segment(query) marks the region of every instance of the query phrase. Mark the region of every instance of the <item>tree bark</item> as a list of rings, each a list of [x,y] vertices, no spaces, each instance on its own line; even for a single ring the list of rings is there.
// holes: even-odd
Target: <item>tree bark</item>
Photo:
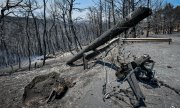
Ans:
[[[100,2],[99,5],[100,12],[99,15],[99,34],[101,35],[103,30],[102,23],[103,22],[102,19],[103,15],[102,17],[103,13],[103,7],[102,0],[98,1]]]
[[[147,20],[147,32],[146,37],[150,37],[149,36],[150,24],[149,19],[148,17]],[[150,5],[150,0],[148,0],[147,2],[147,6],[149,9]]]
[[[31,55],[30,46],[31,42],[29,34],[30,30],[29,32],[29,14],[31,13],[27,12],[26,21],[26,29],[27,41],[28,53],[29,67],[29,72],[31,68]]]
[[[114,6],[115,8],[114,4],[114,0],[111,0],[111,6],[112,10],[113,22],[114,26],[116,23],[115,13],[115,9]]]
[[[114,38],[118,35],[120,34],[131,27],[134,27],[139,22],[148,16],[151,15],[152,12],[151,9],[143,7],[141,7],[139,8],[133,12],[131,13],[125,18],[121,21],[119,22],[113,27],[107,31],[102,34],[99,38],[95,39],[92,43],[82,50],[71,59],[68,62],[67,60],[67,64],[71,65],[75,61],[79,59],[84,55],[82,54],[88,51],[93,50],[94,50],[98,47],[102,45],[110,40]]]
[[[31,10],[31,13],[34,23],[36,35],[37,41],[38,39],[38,44],[39,54],[42,55],[43,55],[43,50],[41,44],[41,39],[39,34],[38,25],[35,17],[33,12]]]
[[[44,27],[43,38],[44,50],[43,54],[44,53],[43,66],[45,65],[46,55],[46,49],[47,51],[46,47],[47,49],[46,42],[47,35],[46,26],[46,2],[47,1],[43,0],[44,8]]]
[[[133,32],[133,38],[136,38],[136,30],[135,25],[132,30]],[[135,7],[134,0],[131,0],[132,11],[134,11]],[[149,7],[148,6],[148,8],[149,8]]]

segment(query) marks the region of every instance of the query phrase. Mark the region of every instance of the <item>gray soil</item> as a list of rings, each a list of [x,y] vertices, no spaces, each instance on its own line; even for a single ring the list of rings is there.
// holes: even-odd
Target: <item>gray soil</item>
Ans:
[[[69,59],[73,55],[67,53],[63,55],[59,55],[55,58],[50,60],[49,61],[46,66],[30,71],[23,71],[14,73],[8,76],[0,76],[0,108],[16,108],[27,107],[22,104],[22,97],[24,92],[24,88],[28,83],[32,81],[33,78],[39,75],[47,74],[52,72],[56,72],[60,74],[60,76],[67,77],[72,77],[77,84],[72,88],[70,88],[62,99],[57,99],[47,104],[46,103],[38,107],[43,108],[112,108],[125,108],[132,107],[127,97],[124,98],[126,102],[121,101],[114,97],[112,97],[103,101],[102,87],[105,82],[106,71],[108,76],[107,79],[108,83],[107,84],[107,92],[111,91],[114,86],[116,90],[118,90],[117,86],[120,85],[120,88],[125,89],[130,87],[126,82],[121,85],[116,81],[115,73],[115,69],[111,65],[107,66],[104,66],[99,63],[90,62],[91,69],[83,70],[83,66],[77,66],[71,67],[66,65],[65,61]],[[158,37],[169,37],[173,39],[173,41],[170,45],[167,43],[132,43],[124,46],[125,50],[124,51],[125,53],[130,51],[131,55],[134,55],[138,57],[142,56],[144,54],[149,54],[156,63],[154,69],[157,72],[155,77],[176,89],[180,89],[180,62],[179,64],[180,58],[180,34],[174,34],[172,35],[159,35]],[[156,88],[152,88],[145,84],[139,83],[141,89],[146,98],[145,102],[148,108],[180,108],[180,96],[172,90],[168,88],[163,86]],[[111,63],[116,56],[117,48],[114,48],[108,56],[100,60],[104,62]],[[79,63],[82,61],[78,61],[77,64]],[[102,57],[105,54],[101,54]]]

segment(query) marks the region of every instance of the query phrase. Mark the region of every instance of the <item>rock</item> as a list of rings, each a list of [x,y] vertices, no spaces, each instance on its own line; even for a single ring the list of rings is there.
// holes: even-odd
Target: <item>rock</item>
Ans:
[[[171,68],[173,67],[168,65],[167,68]]]

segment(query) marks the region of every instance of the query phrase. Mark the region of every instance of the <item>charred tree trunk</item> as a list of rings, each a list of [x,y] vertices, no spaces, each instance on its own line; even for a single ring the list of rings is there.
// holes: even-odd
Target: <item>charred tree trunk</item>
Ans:
[[[109,5],[108,7],[108,29],[112,28],[111,27],[111,9]]]
[[[76,50],[80,50],[78,48],[78,44],[81,50],[82,48],[81,44],[76,34],[75,28],[74,25],[72,18],[73,5],[75,4],[73,4],[74,0],[71,0],[69,6],[69,21],[70,29],[74,38],[76,49]]]
[[[134,0],[131,0],[132,11],[136,10],[135,9],[135,7]],[[133,30],[133,38],[136,38],[136,28],[134,26],[132,30]]]
[[[26,29],[27,41],[28,53],[29,67],[29,72],[31,68],[31,56],[30,45],[31,43],[30,38],[29,34],[30,36],[29,31],[29,13],[28,11],[26,18]]]
[[[149,37],[150,23],[149,19],[150,20],[151,19],[147,18],[147,32],[146,37]],[[147,2],[147,6],[149,9],[150,5],[150,0],[148,0]]]
[[[116,24],[115,11],[114,0],[111,0],[111,6],[112,10],[113,22],[114,26]]]
[[[68,47],[69,48],[66,41],[64,32],[61,25],[59,25],[61,36],[63,44],[63,48],[62,46],[63,51],[67,51]]]
[[[17,45],[17,50],[18,62],[19,69],[21,69],[21,53],[22,55],[21,50],[19,43],[20,45],[19,41]]]
[[[99,3],[100,6],[99,7],[100,11],[99,16],[99,34],[102,34],[103,29],[102,25],[103,27],[102,22],[103,22],[102,19],[103,15],[102,17],[103,11],[102,0],[100,0],[100,5]]]
[[[73,64],[73,62],[79,59],[84,55],[82,54],[88,51],[93,50],[94,50],[98,47],[102,45],[115,37],[131,27],[134,27],[139,22],[148,16],[152,13],[150,9],[149,8],[141,7],[137,9],[137,10],[133,12],[121,21],[119,22],[113,27],[104,33],[98,38],[93,41],[92,43],[82,50],[71,59],[68,62],[67,60],[67,64]]]
[[[32,12],[31,10],[32,19],[33,17],[34,24],[36,35],[37,41],[38,39],[38,44],[39,54],[42,55],[43,55],[43,50],[41,44],[41,39],[39,33],[37,21],[33,13]]]
[[[125,18],[128,14],[127,2],[129,2],[127,0],[123,0],[122,13],[123,18]],[[127,38],[127,31],[124,31],[124,38]]]
[[[43,0],[44,8],[44,25],[43,38],[44,50],[43,55],[44,53],[43,64],[44,67],[45,63],[46,57],[46,52],[47,48],[46,43],[47,33],[46,28],[47,30],[46,25],[46,2],[47,1]]]

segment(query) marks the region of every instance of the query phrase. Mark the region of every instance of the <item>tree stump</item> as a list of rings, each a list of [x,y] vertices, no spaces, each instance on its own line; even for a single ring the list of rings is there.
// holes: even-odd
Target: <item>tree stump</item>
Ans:
[[[53,72],[49,74],[36,76],[29,84],[25,87],[22,101],[25,106],[36,107],[46,103],[55,100],[53,99],[58,99],[62,98],[65,94],[67,92],[68,88],[73,87],[75,83],[72,83],[72,81],[70,81],[70,79],[61,78],[59,74],[55,72]]]

